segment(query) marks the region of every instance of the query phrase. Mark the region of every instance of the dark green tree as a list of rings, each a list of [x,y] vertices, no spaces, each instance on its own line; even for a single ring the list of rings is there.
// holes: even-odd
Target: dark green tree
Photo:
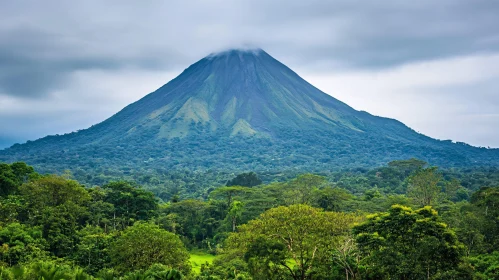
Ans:
[[[465,247],[459,243],[455,234],[447,225],[442,222],[435,210],[428,206],[417,210],[395,204],[388,213],[380,213],[368,216],[367,221],[357,226],[353,230],[357,244],[364,257],[363,262],[368,268],[369,273],[376,275],[380,279],[433,279],[436,275],[450,271],[456,270],[461,262],[461,256]]]
[[[394,168],[402,172],[406,176],[408,176],[415,171],[421,169],[427,165],[427,163],[426,162],[415,158],[410,158],[412,159],[404,160],[397,160],[389,162],[388,165],[389,167]]]
[[[77,240],[77,231],[86,224],[89,214],[87,206],[90,197],[86,189],[77,182],[57,176],[47,176],[22,185],[19,190],[26,203],[26,207],[27,215],[26,222],[33,226],[40,226],[42,230],[44,238],[48,241],[50,250],[54,255],[60,257],[67,256],[75,251]]]
[[[27,165],[23,162],[16,162],[9,165],[5,163],[0,163],[0,196],[5,196],[17,193],[18,189],[22,184],[27,182],[31,179],[35,178],[39,175],[34,171],[33,167]]]
[[[121,181],[119,182],[114,182],[104,185],[103,188],[106,192],[106,195],[103,201],[112,204],[114,207],[113,218],[113,226],[116,230],[117,227],[123,228],[130,225],[139,220],[147,220],[155,216],[158,206],[158,202],[153,193],[145,190],[128,182]]]
[[[234,178],[230,180],[226,183],[226,186],[238,186],[253,187],[262,184],[262,179],[258,178],[257,174],[253,172],[248,172],[250,173],[243,173],[238,175]]]

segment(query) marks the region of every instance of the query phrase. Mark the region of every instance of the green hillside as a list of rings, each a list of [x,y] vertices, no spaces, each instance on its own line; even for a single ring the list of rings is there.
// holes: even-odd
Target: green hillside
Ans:
[[[40,172],[54,172],[68,169],[77,174],[84,173],[88,174],[77,178],[87,183],[101,183],[92,178],[102,174],[111,178],[127,178],[146,173],[162,174],[173,171],[186,170],[193,172],[221,171],[229,173],[250,170],[262,172],[320,172],[350,168],[362,168],[380,166],[394,160],[416,157],[443,167],[464,166],[487,166],[499,164],[499,150],[472,147],[466,144],[432,139],[416,132],[396,120],[374,116],[366,112],[358,111],[322,92],[304,80],[294,72],[262,50],[232,50],[208,56],[190,66],[177,77],[157,90],[125,108],[110,118],[87,129],[63,135],[50,136],[23,144],[17,144],[8,149],[0,151],[0,161],[6,162],[23,161],[35,166]]]

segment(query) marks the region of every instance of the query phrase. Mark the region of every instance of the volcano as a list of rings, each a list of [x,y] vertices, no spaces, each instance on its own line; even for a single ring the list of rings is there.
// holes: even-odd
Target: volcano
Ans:
[[[353,167],[373,167],[395,160],[416,157],[441,166],[498,165],[499,150],[473,147],[463,143],[436,140],[418,133],[396,120],[374,116],[366,112],[355,110],[346,104],[319,90],[261,49],[249,50],[231,50],[209,55],[190,66],[174,79],[106,120],[87,129],[62,135],[50,136],[23,144],[17,144],[0,152],[0,161],[24,161],[46,171],[69,169],[85,170],[108,168],[119,174],[125,174],[131,170],[167,169],[212,170],[278,170],[291,169],[303,171],[317,171]]]

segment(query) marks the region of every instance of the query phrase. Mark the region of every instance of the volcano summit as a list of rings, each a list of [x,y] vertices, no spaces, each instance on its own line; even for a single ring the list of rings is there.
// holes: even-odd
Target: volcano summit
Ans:
[[[172,169],[187,168],[191,170],[286,170],[315,171],[354,167],[367,167],[381,165],[392,160],[416,157],[443,166],[498,165],[499,150],[473,147],[463,143],[436,140],[418,133],[396,120],[374,116],[366,112],[355,110],[342,102],[319,90],[261,49],[251,50],[231,50],[207,56],[190,66],[177,77],[154,92],[131,104],[110,118],[87,129],[63,135],[49,136],[23,144],[18,144],[0,152],[0,161],[25,161],[45,171],[54,171],[64,169],[89,169],[97,167],[111,167],[120,174],[126,174],[133,169]]]

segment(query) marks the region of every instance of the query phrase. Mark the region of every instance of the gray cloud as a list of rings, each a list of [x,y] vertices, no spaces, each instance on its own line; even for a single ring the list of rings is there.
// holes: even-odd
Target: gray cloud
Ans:
[[[351,67],[356,68],[387,67],[414,61],[481,52],[499,51],[499,16],[499,2],[479,0],[455,1],[448,0],[436,1],[356,1],[348,0],[326,1],[271,1],[261,0],[229,1],[150,1],[146,3],[134,1],[20,1],[5,2],[0,12],[2,19],[0,27],[0,93],[31,97],[41,96],[64,84],[70,72],[88,69],[112,69],[130,67],[165,69],[186,66],[194,60],[217,49],[247,43],[259,46],[294,65],[305,66],[318,71],[333,67]]]
[[[112,48],[107,49],[89,44],[79,38],[75,40],[63,35],[48,32],[30,27],[17,27],[4,31],[0,31],[0,71],[0,93],[21,97],[38,97],[46,95],[52,90],[64,87],[71,73],[77,71],[95,69],[118,69],[130,66],[151,69],[165,69],[176,64],[183,57],[173,50],[165,49],[161,51],[150,49],[134,52],[119,52],[120,45],[115,45],[116,51]]]

